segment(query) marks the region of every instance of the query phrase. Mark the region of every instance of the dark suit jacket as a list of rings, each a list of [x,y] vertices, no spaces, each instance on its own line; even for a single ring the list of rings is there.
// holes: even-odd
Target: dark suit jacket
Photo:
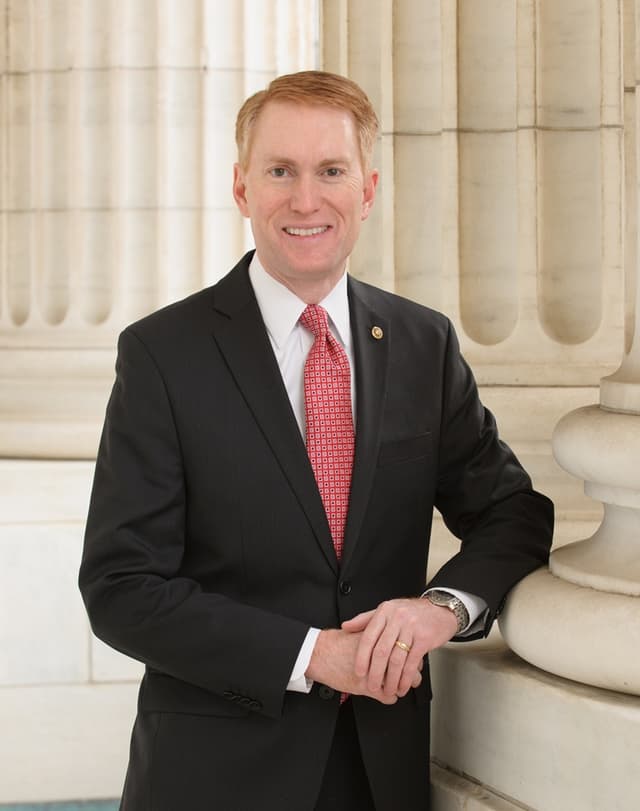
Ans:
[[[198,811],[215,807],[227,811],[311,811],[320,785],[340,701],[331,689],[316,684],[309,696],[284,691],[308,626],[331,627],[392,597],[418,595],[423,591],[433,507],[439,508],[451,530],[462,539],[461,549],[431,582],[483,596],[489,607],[487,632],[511,586],[547,559],[552,523],[551,502],[531,489],[530,480],[508,448],[499,441],[492,416],[481,406],[471,372],[460,355],[452,327],[445,316],[352,279],[348,280],[357,385],[356,452],[342,566],[338,566],[318,489],[248,277],[249,254],[218,283],[127,328],[120,337],[116,382],[110,399],[96,469],[80,582],[94,631],[110,645],[145,663],[123,807],[127,811]],[[361,697],[352,697],[365,762],[378,810],[395,811],[427,808],[429,678],[426,669],[423,684],[391,708]],[[372,337],[373,325],[383,328],[383,339]]]

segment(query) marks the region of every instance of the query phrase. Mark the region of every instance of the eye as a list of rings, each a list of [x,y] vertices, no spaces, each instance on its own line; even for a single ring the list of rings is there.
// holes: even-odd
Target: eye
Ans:
[[[287,168],[279,166],[273,168],[269,170],[269,174],[273,177],[278,178],[287,177]]]
[[[336,178],[341,176],[343,174],[343,170],[337,167],[328,167],[325,171],[326,175],[332,178]]]

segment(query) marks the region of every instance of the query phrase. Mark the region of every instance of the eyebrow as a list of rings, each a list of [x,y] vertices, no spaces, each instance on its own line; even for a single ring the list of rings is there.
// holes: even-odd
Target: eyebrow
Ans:
[[[287,157],[275,155],[271,156],[266,155],[265,159],[265,163],[285,164],[290,165],[296,165],[298,162]],[[350,162],[348,158],[343,156],[341,157],[336,157],[322,160],[319,164],[320,167],[340,165],[346,165]]]

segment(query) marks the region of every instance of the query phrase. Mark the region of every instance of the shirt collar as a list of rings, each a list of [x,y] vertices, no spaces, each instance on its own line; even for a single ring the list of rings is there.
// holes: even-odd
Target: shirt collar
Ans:
[[[282,348],[295,328],[302,313],[307,305],[289,289],[266,272],[255,252],[249,268],[249,275],[263,319],[270,337],[278,349]],[[351,342],[350,321],[347,288],[347,276],[345,272],[338,282],[326,297],[319,304],[327,311],[334,333],[348,352]]]

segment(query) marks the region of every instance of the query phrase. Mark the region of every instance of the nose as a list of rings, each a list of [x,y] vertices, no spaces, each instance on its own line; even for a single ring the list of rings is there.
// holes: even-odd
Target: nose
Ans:
[[[292,189],[290,203],[292,210],[302,214],[308,214],[317,211],[320,205],[320,200],[321,196],[316,179],[310,176],[304,175],[300,175],[296,179]]]

